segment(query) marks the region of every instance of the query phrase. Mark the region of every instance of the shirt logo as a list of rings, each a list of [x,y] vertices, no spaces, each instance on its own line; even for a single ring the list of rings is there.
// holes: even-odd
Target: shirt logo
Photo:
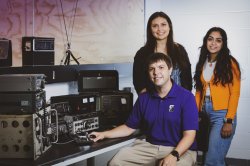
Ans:
[[[169,112],[174,112],[174,105],[169,105]]]

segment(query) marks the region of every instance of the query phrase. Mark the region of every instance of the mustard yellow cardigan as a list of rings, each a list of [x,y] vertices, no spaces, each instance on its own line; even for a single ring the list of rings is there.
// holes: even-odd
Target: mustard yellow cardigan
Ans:
[[[241,80],[239,78],[239,71],[236,66],[237,65],[233,62],[232,61],[233,77],[233,83],[227,84],[224,86],[218,82],[217,86],[212,83],[214,79],[214,75],[213,74],[209,83],[210,85],[210,93],[213,105],[213,109],[214,111],[227,109],[225,110],[227,110],[226,118],[229,118],[234,119],[235,116],[237,111],[238,104],[240,93]],[[197,106],[199,111],[201,111],[205,95],[205,91],[208,85],[204,79],[203,74],[203,70],[201,76],[201,81],[204,86],[203,89],[203,93],[199,92],[201,91],[197,91],[196,90],[195,95]]]

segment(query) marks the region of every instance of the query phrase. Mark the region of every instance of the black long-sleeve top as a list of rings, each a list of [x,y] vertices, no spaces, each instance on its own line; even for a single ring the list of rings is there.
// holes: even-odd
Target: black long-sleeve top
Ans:
[[[154,49],[151,49],[144,46],[145,47],[141,47],[137,52],[134,58],[133,71],[133,82],[136,92],[139,93],[142,89],[147,88],[151,85],[150,81],[148,78],[148,74],[146,68],[146,62],[147,58],[150,54],[154,53]],[[181,73],[180,74],[180,78],[181,86],[190,91],[192,90],[192,79],[191,66],[188,55],[185,49],[182,45],[178,44],[178,46],[179,52],[182,60],[186,61],[187,66],[185,69],[181,69],[179,68]],[[178,64],[173,64],[174,68],[177,66],[178,68]]]

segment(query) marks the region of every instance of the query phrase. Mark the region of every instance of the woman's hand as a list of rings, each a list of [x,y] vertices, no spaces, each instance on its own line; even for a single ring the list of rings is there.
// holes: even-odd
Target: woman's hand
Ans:
[[[221,130],[221,134],[222,138],[227,138],[231,136],[233,129],[233,124],[231,123],[224,123],[224,124]]]

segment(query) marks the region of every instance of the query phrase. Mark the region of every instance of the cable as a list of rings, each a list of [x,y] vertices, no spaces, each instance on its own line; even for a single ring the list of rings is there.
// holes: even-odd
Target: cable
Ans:
[[[66,25],[65,16],[62,3],[62,0],[60,0],[61,9],[63,17],[64,26],[66,34],[67,42],[67,49],[70,49],[72,36],[74,27],[74,25],[76,14],[77,9],[78,5],[78,0],[76,0],[76,2],[73,10],[74,10],[73,20],[72,27],[72,29],[71,26],[71,20],[69,25],[68,29],[69,28],[70,30],[71,27],[71,31],[70,36],[70,40],[69,37],[68,30]]]
[[[64,63],[64,65],[69,65],[70,63],[70,57],[72,57],[75,62],[79,65],[80,64],[77,59],[77,57],[76,59],[70,50],[71,45],[71,41],[74,27],[75,18],[78,4],[78,0],[76,0],[76,2],[74,8],[73,22],[72,25],[70,40],[69,39],[68,31],[67,28],[65,18],[62,2],[62,0],[60,0],[61,8],[64,24],[65,31],[67,40],[67,44],[66,53],[64,57],[63,56],[63,60],[66,55],[66,57]],[[71,20],[68,28],[70,29],[71,25]],[[61,62],[62,64],[62,59]]]
[[[64,25],[66,33],[67,41],[67,48],[65,54],[66,52],[66,57],[64,63],[64,65],[69,65],[70,63],[70,57],[72,57],[75,62],[79,65],[80,64],[76,58],[75,58],[70,49],[71,44],[70,42],[72,41],[69,41],[68,33],[66,25],[64,13],[62,3],[62,1],[60,0],[61,4],[61,7],[64,21]],[[74,23],[76,12],[78,1],[79,0],[76,0],[75,13],[74,11],[73,22],[72,26],[71,39],[72,37],[73,30],[74,24]]]
[[[74,27],[75,18],[78,5],[78,0],[76,0],[76,4],[74,10],[73,22],[72,27],[70,39],[70,41],[71,43],[72,35]]]
[[[61,7],[63,18],[65,31],[66,32],[67,44],[68,46],[69,44],[69,42],[67,29],[65,19],[64,12],[62,4],[62,0],[60,0]]]
[[[66,142],[60,142],[54,143],[52,144],[62,145],[70,143],[74,141],[73,139],[71,140],[70,140]]]

